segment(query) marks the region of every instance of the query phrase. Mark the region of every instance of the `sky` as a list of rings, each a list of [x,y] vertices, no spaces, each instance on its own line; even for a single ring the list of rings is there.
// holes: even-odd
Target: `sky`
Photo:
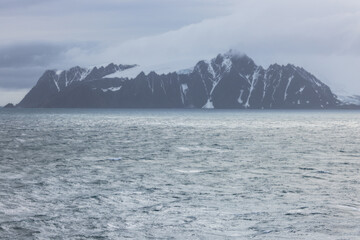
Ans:
[[[34,86],[41,75],[47,69],[66,69],[77,65],[85,67],[109,63],[151,65],[170,65],[177,70],[194,66],[199,60],[212,58],[231,49],[247,54],[259,65],[266,67],[273,63],[285,64],[290,63],[303,67],[329,86],[338,94],[360,94],[360,1],[355,0],[192,0],[25,0],[0,0],[0,106],[9,102],[18,103],[27,92]]]

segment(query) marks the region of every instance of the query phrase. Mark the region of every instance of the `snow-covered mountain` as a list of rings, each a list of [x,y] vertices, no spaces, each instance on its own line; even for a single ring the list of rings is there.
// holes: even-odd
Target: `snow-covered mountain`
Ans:
[[[17,106],[22,107],[90,107],[135,108],[238,108],[265,109],[282,109],[337,108],[349,105],[333,94],[330,88],[304,69],[290,64],[283,66],[274,63],[266,69],[255,64],[253,60],[245,55],[241,55],[230,51],[207,61],[200,61],[191,69],[167,73],[163,68],[160,74],[137,65],[116,65],[112,63],[104,67],[96,67],[88,69],[77,67],[65,71],[47,70],[37,83]]]
[[[338,99],[340,100],[343,105],[347,105],[360,106],[360,96],[358,95],[338,95]]]

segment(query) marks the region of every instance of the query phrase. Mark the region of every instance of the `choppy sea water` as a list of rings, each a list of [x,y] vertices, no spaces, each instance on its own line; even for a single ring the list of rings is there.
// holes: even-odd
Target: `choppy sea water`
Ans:
[[[0,114],[0,239],[255,239],[360,239],[360,112],[354,111],[229,111],[181,110],[77,110],[1,109]]]

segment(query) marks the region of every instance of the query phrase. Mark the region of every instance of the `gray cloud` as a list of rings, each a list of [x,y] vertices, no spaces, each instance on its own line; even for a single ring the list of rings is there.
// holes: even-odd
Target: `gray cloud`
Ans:
[[[25,44],[15,44],[0,47],[0,88],[28,88],[32,87],[43,71],[50,67],[53,64],[59,63],[62,59],[62,55],[69,47],[62,45],[57,45],[46,43],[29,43]]]
[[[95,53],[101,49],[99,45],[95,43],[86,42],[78,43],[50,43],[35,42],[31,43],[25,43],[15,44],[0,46],[0,68],[27,67],[45,67],[62,64],[67,54],[75,49],[84,51],[83,54],[88,53]]]
[[[0,64],[1,68],[25,67],[34,66],[47,66],[51,63],[59,60],[59,58],[62,52],[66,51],[69,47],[61,45],[57,45],[46,43],[34,43],[32,44],[17,44],[8,46],[4,46],[0,48]]]
[[[8,89],[0,88],[0,106],[5,106],[8,102],[17,103],[21,101],[21,100],[26,94],[29,90],[30,89]]]
[[[28,41],[42,41],[46,40],[53,41],[86,41],[117,42],[144,36],[157,34],[167,31],[208,18],[231,13],[233,0],[226,0],[222,1],[212,0],[186,0],[182,1],[168,0],[123,0],[119,1],[111,0],[105,0],[101,1],[93,0],[67,0],[57,1],[25,0],[6,4],[7,7],[0,7],[0,21],[8,23],[4,25],[0,25],[0,31],[8,33],[0,36],[0,40],[7,43],[24,39]]]
[[[0,32],[5,33],[0,35],[0,83],[0,87],[13,88],[27,88],[35,84],[42,72],[49,68],[54,69],[68,68],[74,65],[94,65],[98,63],[105,64],[108,59],[101,58],[102,52],[125,41],[143,36],[154,35],[213,16],[230,13],[232,1],[207,1],[197,0],[193,1],[155,0],[151,1],[137,0],[124,0],[120,1],[110,0],[99,1],[91,0],[65,0],[61,1],[47,0],[2,0],[0,4],[0,21],[7,24],[0,24]],[[124,54],[120,52],[115,55],[120,56]]]
[[[14,44],[0,47],[0,88],[29,88],[33,86],[44,71],[50,69],[68,68],[76,64],[71,59],[71,55],[80,53],[84,56],[90,54],[95,54],[99,49],[99,45],[92,43],[64,43],[60,44],[50,43],[34,43]]]
[[[209,19],[172,31],[158,35],[131,40],[108,49],[95,58],[100,59],[118,59],[122,61],[130,60],[132,62],[145,63],[149,61],[163,63],[178,59],[185,63],[186,59],[193,64],[196,60],[213,56],[220,52],[226,51],[231,47],[245,52],[259,63],[265,66],[275,62],[282,64],[293,63],[304,67],[311,71],[336,90],[345,90],[351,93],[360,93],[360,38],[360,2],[354,1],[319,0],[315,2],[309,0],[297,1],[274,0],[270,1],[260,0],[251,1],[242,1],[234,6],[234,11],[231,15]],[[122,52],[122,56],[115,55]]]
[[[9,88],[7,89],[16,88],[29,88],[33,87],[37,80],[44,71],[47,68],[39,67],[20,67],[16,68],[0,68],[0,88]]]

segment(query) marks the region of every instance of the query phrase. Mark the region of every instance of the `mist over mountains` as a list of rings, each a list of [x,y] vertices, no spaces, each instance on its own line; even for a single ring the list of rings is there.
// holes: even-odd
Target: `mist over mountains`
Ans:
[[[220,54],[208,61],[201,60],[192,68],[175,72],[159,72],[155,69],[147,69],[136,64],[130,65],[117,64],[111,63],[105,66],[89,68],[74,67],[68,70],[48,70],[40,78],[37,83],[16,107],[29,108],[213,108],[224,109],[228,108],[241,109],[322,109],[345,108],[358,108],[354,101],[345,101],[334,94],[329,87],[303,68],[289,64],[285,65],[272,64],[266,69],[256,64],[251,58],[246,55],[230,50],[228,53]]]

